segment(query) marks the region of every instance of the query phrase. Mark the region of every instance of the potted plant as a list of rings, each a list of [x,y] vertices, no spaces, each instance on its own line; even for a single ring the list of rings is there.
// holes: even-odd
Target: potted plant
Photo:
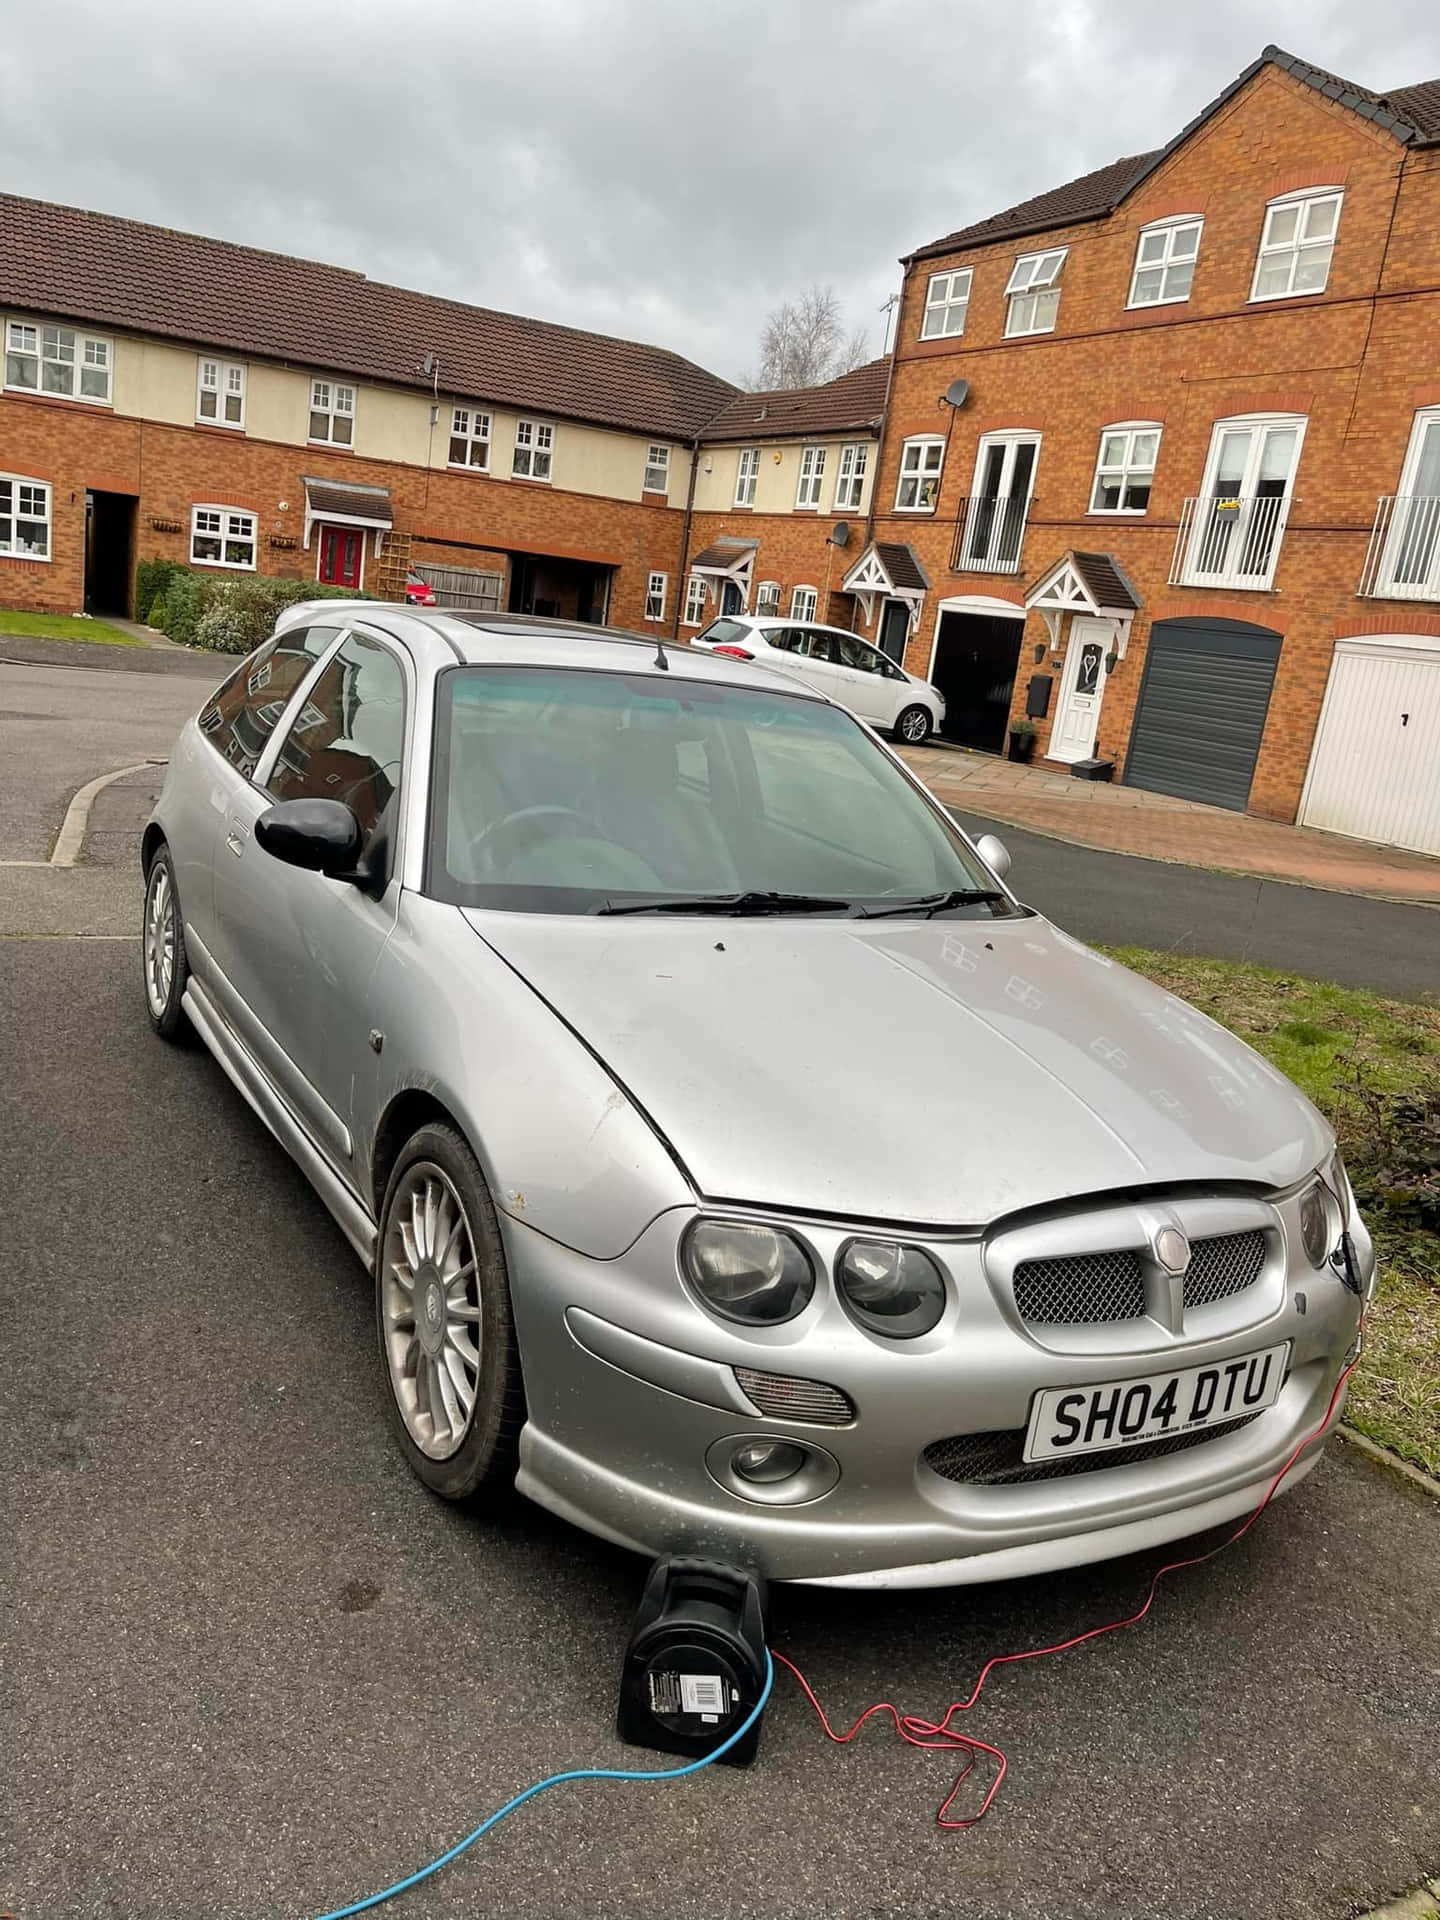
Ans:
[[[1012,721],[1009,730],[1009,758],[1014,762],[1029,763],[1034,754],[1037,736],[1037,728],[1031,719],[1022,716]]]

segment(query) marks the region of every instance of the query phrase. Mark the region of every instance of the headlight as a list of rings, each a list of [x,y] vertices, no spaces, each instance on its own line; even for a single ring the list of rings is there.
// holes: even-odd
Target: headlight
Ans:
[[[929,1332],[940,1321],[945,1305],[945,1284],[936,1263],[920,1248],[883,1242],[854,1241],[846,1248],[838,1264],[836,1278],[842,1301],[855,1319],[868,1330],[890,1338],[909,1338]]]
[[[684,1271],[706,1306],[721,1317],[745,1323],[774,1324],[794,1318],[811,1299],[815,1280],[808,1256],[792,1235],[761,1225],[699,1220],[690,1228],[681,1248]]]
[[[1301,1236],[1306,1255],[1312,1266],[1321,1269],[1326,1267],[1348,1225],[1351,1206],[1351,1191],[1340,1156],[1336,1153],[1301,1196],[1300,1205]]]

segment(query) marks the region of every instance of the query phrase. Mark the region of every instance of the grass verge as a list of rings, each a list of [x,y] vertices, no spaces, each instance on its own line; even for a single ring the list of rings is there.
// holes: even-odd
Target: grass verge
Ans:
[[[1127,948],[1109,949],[1121,962],[1197,1006],[1253,1046],[1303,1089],[1332,1122],[1380,1259],[1380,1283],[1367,1322],[1366,1346],[1351,1386],[1347,1417],[1362,1432],[1433,1474],[1440,1475],[1440,1005],[1416,1005],[1252,966]]]
[[[54,638],[130,646],[138,646],[144,644],[133,635],[100,620],[73,616],[0,610],[0,633],[39,638]]]

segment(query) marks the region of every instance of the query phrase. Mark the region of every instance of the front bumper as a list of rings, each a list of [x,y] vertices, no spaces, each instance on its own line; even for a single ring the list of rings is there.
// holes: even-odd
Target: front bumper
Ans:
[[[752,1331],[716,1322],[692,1301],[676,1274],[676,1246],[690,1211],[663,1214],[618,1261],[592,1261],[507,1218],[504,1225],[529,1408],[517,1485],[526,1496],[585,1529],[640,1553],[694,1553],[754,1567],[771,1579],[855,1586],[951,1585],[1048,1571],[1159,1545],[1250,1512],[1303,1440],[1281,1490],[1294,1486],[1317,1462],[1334,1385],[1357,1335],[1362,1302],[1333,1276],[1291,1267],[1299,1241],[1276,1210],[1275,1257],[1250,1297],[1203,1310],[1203,1339],[1085,1327],[1074,1341],[1043,1345],[1017,1318],[976,1243],[928,1243],[951,1274],[952,1301],[934,1334],[892,1343],[862,1333],[825,1286],[795,1323]],[[945,1436],[1023,1429],[1034,1394],[1043,1388],[1113,1381],[1182,1366],[1223,1362],[1284,1341],[1291,1342],[1290,1370],[1277,1403],[1246,1425],[1184,1450],[1060,1478],[991,1485],[946,1479],[924,1462],[925,1448]],[[712,1448],[759,1437],[798,1440],[827,1454],[839,1470],[832,1487],[800,1505],[761,1503],[719,1483],[705,1465]],[[739,1388],[736,1365],[826,1382],[849,1394],[857,1414],[840,1428],[764,1417]],[[823,1274],[847,1233],[808,1225],[803,1230]],[[1367,1282],[1374,1260],[1362,1230],[1358,1243]]]

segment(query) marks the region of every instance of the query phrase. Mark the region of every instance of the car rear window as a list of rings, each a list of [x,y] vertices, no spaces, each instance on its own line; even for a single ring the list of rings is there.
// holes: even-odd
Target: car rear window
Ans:
[[[722,617],[710,623],[696,638],[701,641],[714,644],[734,644],[753,637],[749,628],[732,619]]]

